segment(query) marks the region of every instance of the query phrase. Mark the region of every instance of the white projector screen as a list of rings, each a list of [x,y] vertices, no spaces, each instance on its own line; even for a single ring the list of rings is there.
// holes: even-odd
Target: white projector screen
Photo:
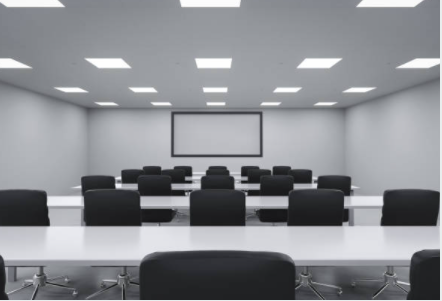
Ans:
[[[172,112],[172,157],[262,157],[262,112]]]

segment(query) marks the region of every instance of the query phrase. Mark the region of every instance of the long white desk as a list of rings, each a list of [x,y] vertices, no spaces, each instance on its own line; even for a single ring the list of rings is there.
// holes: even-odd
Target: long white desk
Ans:
[[[206,175],[204,174],[200,175],[186,176],[185,179],[187,181],[197,181],[195,182],[201,181],[201,178]],[[235,175],[231,174],[231,175],[235,180],[236,181],[248,181],[248,177],[247,176]],[[117,183],[121,183],[121,176],[116,176],[118,177],[115,177]],[[313,182],[315,182],[317,181],[317,177],[313,177]]]
[[[201,183],[176,183],[172,185],[172,190],[184,190],[188,191],[199,190],[201,189]],[[242,183],[235,183],[235,190],[260,190],[260,184]],[[116,183],[116,189],[138,190],[138,184],[126,184]],[[311,184],[294,184],[293,189],[317,189],[317,183]],[[79,185],[71,188],[78,190],[81,190],[81,185]],[[356,186],[352,186],[351,189],[356,190],[360,188]]]
[[[20,266],[138,266],[145,255],[155,252],[164,251],[217,250],[270,251],[287,254],[300,266],[409,266],[411,257],[416,251],[439,248],[440,231],[438,227],[369,227],[362,227],[2,227],[0,234],[0,241],[8,243],[2,244],[1,253],[7,266],[13,267]]]

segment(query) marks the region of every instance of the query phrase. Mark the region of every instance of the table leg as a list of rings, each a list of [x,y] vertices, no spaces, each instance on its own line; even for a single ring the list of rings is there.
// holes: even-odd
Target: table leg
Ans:
[[[13,282],[17,281],[17,267],[8,267],[8,282]]]
[[[355,225],[354,216],[354,209],[351,208],[347,210],[349,210],[349,226],[353,226]]]

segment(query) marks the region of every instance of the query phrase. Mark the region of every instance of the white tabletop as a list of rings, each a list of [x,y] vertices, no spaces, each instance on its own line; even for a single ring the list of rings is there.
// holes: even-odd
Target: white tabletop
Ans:
[[[71,266],[138,266],[145,255],[159,251],[220,250],[270,251],[285,253],[291,257],[298,266],[408,266],[413,253],[425,249],[439,249],[440,232],[439,227],[310,227],[283,227],[2,227],[0,234],[0,241],[8,243],[2,243],[1,252],[7,266],[44,266],[48,265]]]
[[[201,183],[184,183],[180,184],[176,183],[177,184],[172,184],[172,189],[175,190],[188,190],[188,191],[201,189]],[[235,190],[260,190],[260,184],[242,183],[235,183]],[[138,184],[126,184],[116,183],[116,189],[138,190]],[[294,184],[293,189],[316,189],[317,185],[315,182],[311,184]],[[352,186],[350,189],[355,190],[360,188],[356,186]],[[81,189],[81,185],[77,186],[71,188],[75,189]]]
[[[141,196],[141,209],[189,209],[189,196]],[[288,209],[288,197],[284,196],[246,196],[246,209]],[[383,207],[383,196],[349,196],[345,198],[344,207],[348,209],[378,209]],[[82,196],[48,196],[48,207],[52,209],[83,209],[84,205]]]
[[[205,176],[205,174],[200,175],[186,176],[185,179],[187,181],[200,181],[203,176]],[[248,177],[246,176],[237,175],[231,174],[232,178],[233,176],[235,180],[240,181],[248,181]],[[115,176],[116,182],[121,182],[121,176],[117,176],[116,178]],[[317,177],[312,177],[313,182],[315,182],[317,181]]]

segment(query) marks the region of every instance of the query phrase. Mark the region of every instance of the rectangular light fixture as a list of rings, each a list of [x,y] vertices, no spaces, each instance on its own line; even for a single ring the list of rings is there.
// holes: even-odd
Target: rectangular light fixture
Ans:
[[[29,66],[19,62],[13,59],[9,58],[0,58],[0,69],[31,69],[33,68]]]
[[[336,102],[319,102],[314,105],[316,106],[332,106],[338,103]]]
[[[157,93],[157,90],[155,88],[151,87],[129,87],[129,89],[133,91],[135,93]]]
[[[15,8],[22,7],[34,8],[47,7],[45,8],[54,7],[64,7],[64,6],[60,1],[56,0],[0,0],[0,3],[7,7],[17,7]]]
[[[302,89],[301,87],[277,87],[274,91],[273,93],[296,93]]]
[[[170,106],[173,105],[169,102],[152,102],[150,103],[154,106]]]
[[[118,104],[114,102],[96,102],[94,103],[100,106],[118,106]]]
[[[226,102],[207,102],[207,104],[206,102],[207,106],[225,106],[226,104]]]
[[[81,88],[77,87],[55,87],[54,89],[58,90],[65,93],[87,93],[89,92]]]
[[[240,7],[241,1],[242,0],[180,0],[181,6],[181,7],[196,8],[200,7],[201,8],[231,8]]]
[[[198,70],[199,69],[230,69],[231,67],[232,62],[232,58],[197,58],[195,59]]]
[[[344,93],[365,93],[373,90],[377,88],[374,87],[353,87],[348,89],[344,91],[342,92]]]
[[[119,58],[85,58],[85,61],[86,60],[95,66],[100,69],[129,69],[131,68],[123,59]]]
[[[203,92],[206,93],[226,93],[228,92],[228,88],[226,87],[203,87]]]
[[[413,60],[397,67],[397,69],[426,69],[431,68],[440,64],[440,58],[417,58]]]
[[[262,101],[261,106],[278,106],[282,103],[280,102],[263,102]]]
[[[422,0],[363,0],[356,6],[359,7],[379,7],[377,8],[386,7],[415,7],[420,3],[424,1]]]
[[[328,69],[332,67],[340,61],[343,59],[341,58],[307,58],[296,68],[301,69]]]

